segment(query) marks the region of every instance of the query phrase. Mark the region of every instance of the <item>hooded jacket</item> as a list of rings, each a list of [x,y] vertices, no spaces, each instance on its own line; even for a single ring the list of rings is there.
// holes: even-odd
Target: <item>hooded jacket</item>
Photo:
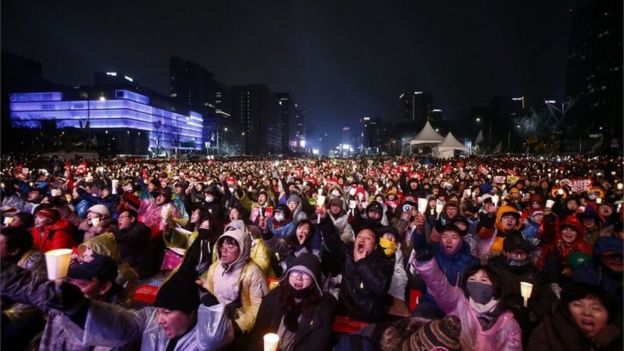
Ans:
[[[75,246],[74,241],[71,235],[71,230],[70,223],[63,218],[61,218],[55,222],[42,228],[32,228],[33,241],[33,245],[40,251],[44,253],[51,250],[63,248],[70,248]]]
[[[573,226],[577,232],[577,235],[575,241],[571,243],[567,243],[562,239],[561,229],[558,231],[556,240],[545,246],[541,254],[536,263],[536,266],[540,269],[544,267],[546,258],[553,253],[557,255],[564,266],[567,266],[567,260],[570,253],[577,251],[585,254],[591,257],[591,246],[584,241],[584,227],[575,219],[568,218],[562,222],[560,227],[562,228],[566,226]]]
[[[508,311],[503,312],[489,329],[483,330],[479,321],[478,316],[471,306],[468,299],[461,288],[450,285],[437,265],[434,259],[427,262],[415,264],[415,267],[427,285],[428,290],[444,313],[456,316],[460,319],[461,325],[460,341],[463,350],[480,350],[518,351],[522,350],[521,330],[512,313]]]
[[[219,251],[219,259],[213,262],[207,272],[202,276],[203,286],[214,295],[221,304],[233,303],[240,295],[241,307],[236,309],[234,321],[242,332],[248,332],[253,328],[262,298],[268,291],[266,279],[260,267],[250,259],[251,237],[240,229],[226,231],[217,241],[217,249],[226,236],[235,239],[240,249],[240,255],[235,261],[228,265],[221,264]]]
[[[624,274],[613,272],[601,264],[600,258],[604,252],[618,252],[622,253],[623,249],[623,241],[615,237],[604,237],[597,240],[593,249],[593,260],[583,264],[574,272],[573,281],[599,286],[616,298],[621,300],[623,292],[622,284],[624,280]]]

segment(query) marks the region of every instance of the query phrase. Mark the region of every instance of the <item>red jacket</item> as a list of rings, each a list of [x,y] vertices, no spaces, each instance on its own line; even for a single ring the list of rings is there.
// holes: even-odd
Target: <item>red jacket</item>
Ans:
[[[41,229],[39,228],[33,228],[32,233],[34,241],[34,246],[41,252],[45,252],[56,249],[65,248],[72,248],[75,244],[71,234],[70,224],[66,219],[62,218],[52,224],[46,226]]]

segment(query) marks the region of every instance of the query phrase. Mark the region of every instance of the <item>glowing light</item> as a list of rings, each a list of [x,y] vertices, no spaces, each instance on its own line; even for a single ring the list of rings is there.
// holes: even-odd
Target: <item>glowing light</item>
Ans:
[[[133,82],[133,78],[132,78],[128,76],[125,76],[124,74],[124,79],[125,79],[130,82]]]
[[[106,72],[106,75],[111,76],[117,76],[117,73],[115,72]]]

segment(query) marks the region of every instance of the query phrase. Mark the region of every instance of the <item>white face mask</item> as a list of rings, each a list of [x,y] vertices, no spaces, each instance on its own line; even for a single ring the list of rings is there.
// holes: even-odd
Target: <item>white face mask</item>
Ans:
[[[331,194],[336,197],[339,197],[341,195],[339,191],[337,190],[333,190]]]
[[[236,188],[230,187],[229,190],[230,193],[234,193],[235,189]]]
[[[284,220],[284,218],[285,218],[283,213],[279,212],[277,212],[274,217],[276,221],[280,222]]]
[[[214,197],[212,196],[206,196],[205,199],[205,201],[209,203],[213,201],[214,199]]]

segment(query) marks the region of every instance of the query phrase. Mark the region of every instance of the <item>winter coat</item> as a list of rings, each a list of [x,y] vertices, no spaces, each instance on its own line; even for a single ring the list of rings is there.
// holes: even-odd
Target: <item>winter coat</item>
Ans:
[[[380,321],[384,317],[387,305],[386,295],[389,289],[394,269],[394,262],[388,259],[380,249],[376,249],[365,258],[355,262],[353,256],[354,243],[345,245],[334,230],[324,232],[326,243],[331,255],[335,255],[341,263],[341,270],[342,280],[340,284],[339,311],[350,317],[369,322]]]
[[[439,268],[444,274],[448,282],[453,286],[463,288],[464,273],[470,268],[479,264],[479,260],[470,254],[470,246],[464,241],[459,242],[461,246],[455,253],[447,254],[443,249],[441,243],[423,243],[423,240],[426,240],[423,233],[419,233],[415,230],[412,235],[414,248],[421,248],[425,246],[429,247]],[[436,303],[435,299],[427,289],[423,294],[419,301],[420,308],[439,308]]]
[[[593,260],[585,263],[576,269],[573,277],[573,281],[581,283],[585,283],[596,286],[600,286],[602,289],[610,294],[615,298],[621,301],[623,293],[623,288],[624,274],[611,271],[600,263],[600,258],[604,252],[611,251],[617,252],[621,250],[621,241],[615,238],[601,238],[595,243],[593,250]]]
[[[558,257],[563,265],[567,267],[567,260],[570,253],[577,251],[585,254],[591,257],[592,251],[591,246],[584,241],[582,234],[577,235],[576,239],[573,243],[569,244],[564,241],[561,236],[561,233],[559,232],[557,239],[544,247],[536,263],[538,268],[543,268],[546,259],[549,255],[554,254]]]
[[[105,198],[102,198],[97,196],[93,196],[86,191],[81,188],[76,188],[79,194],[79,200],[83,200],[89,203],[89,207],[99,204],[105,205],[108,209],[112,219],[116,220],[119,214],[117,207],[121,199],[119,195],[115,194],[111,194]]]
[[[331,337],[332,333],[333,313],[336,301],[331,295],[326,295],[321,300],[314,308],[310,316],[302,314],[299,321],[299,327],[295,334],[295,339],[293,343],[293,351],[303,351],[307,350],[311,351],[324,350],[328,349],[332,341]],[[267,294],[263,299],[259,309],[257,321],[252,333],[249,351],[262,350],[263,335],[272,332],[274,333],[278,330],[286,312],[285,308],[280,305],[280,300],[281,294],[284,288],[279,286]]]
[[[40,252],[33,250],[29,250],[22,255],[18,260],[17,265],[22,268],[31,271],[33,275],[40,279],[47,279],[47,273],[45,259],[44,255]],[[16,303],[1,311],[11,320],[16,320],[27,317],[38,312],[37,308],[28,304]]]
[[[534,331],[529,339],[528,350],[547,351],[579,351],[622,350],[622,338],[620,329],[608,325],[599,338],[601,342],[589,339],[578,327],[569,312],[568,307],[558,303],[554,313],[545,317],[545,318]]]
[[[415,264],[416,268],[427,285],[428,290],[444,313],[454,315],[460,319],[461,325],[460,341],[464,350],[493,351],[522,350],[521,330],[512,313],[508,311],[502,313],[491,328],[487,330],[483,330],[478,320],[478,316],[471,306],[462,289],[449,283],[442,272],[438,267],[436,261],[432,259],[428,262]]]
[[[71,232],[70,222],[62,218],[55,222],[42,228],[32,228],[33,244],[40,252],[44,253],[51,250],[63,248],[72,248],[75,244]]]
[[[138,220],[146,225],[150,229],[152,237],[158,236],[165,228],[167,224],[163,217],[164,212],[170,211],[170,215],[174,220],[181,218],[177,207],[172,203],[168,203],[161,205],[157,205],[154,200],[143,199],[145,200],[141,200],[141,204],[138,211],[139,216]]]
[[[150,230],[142,223],[138,222],[134,222],[130,227],[116,230],[115,235],[117,243],[122,259],[132,267],[140,271],[146,263],[146,255],[149,254],[146,249],[149,243],[150,237]]]
[[[220,259],[213,262],[207,272],[202,276],[203,286],[215,296],[221,304],[227,304],[236,300],[240,296],[241,306],[236,309],[234,322],[236,323],[242,332],[249,332],[253,328],[262,298],[268,291],[266,278],[262,270],[250,259],[250,253],[251,239],[249,235],[241,230],[229,231],[220,236],[217,242],[226,236],[234,238],[238,243],[240,249],[240,254],[237,260],[226,266],[221,263]]]
[[[294,233],[296,225],[294,220],[289,220],[284,223],[280,223],[276,222],[274,218],[269,218],[267,221],[267,228],[276,238],[283,239]]]

